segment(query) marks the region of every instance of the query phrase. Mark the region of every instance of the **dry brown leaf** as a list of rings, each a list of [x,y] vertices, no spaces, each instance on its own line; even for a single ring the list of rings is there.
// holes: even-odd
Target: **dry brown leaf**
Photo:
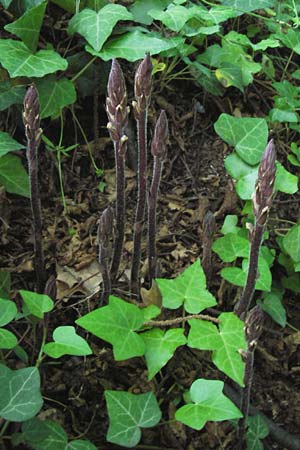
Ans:
[[[99,292],[100,288],[100,284],[102,281],[102,276],[100,272],[100,267],[98,261],[93,261],[91,264],[78,271],[77,271],[72,267],[65,266],[61,267],[58,263],[56,267],[57,277],[57,299],[60,300],[69,297],[76,291],[88,296],[94,295],[95,293]]]

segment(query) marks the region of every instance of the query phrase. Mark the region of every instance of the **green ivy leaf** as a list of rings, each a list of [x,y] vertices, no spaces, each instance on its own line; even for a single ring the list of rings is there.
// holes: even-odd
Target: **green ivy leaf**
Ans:
[[[198,379],[191,384],[190,392],[190,396],[193,403],[185,405],[177,410],[175,415],[175,419],[190,427],[197,430],[201,430],[203,428],[207,421],[220,421],[241,418],[242,416],[240,411],[222,392],[224,385],[223,381],[215,380]]]
[[[24,148],[24,146],[12,138],[8,133],[0,131],[0,157],[12,151],[18,150]]]
[[[101,9],[100,11],[96,12],[91,9],[84,9],[73,17],[70,21],[68,27],[68,33],[72,35],[76,32],[83,36],[95,51],[99,52],[105,42],[111,34],[114,27],[120,20],[124,21],[133,19],[132,14],[123,6],[116,4],[108,4]]]
[[[267,424],[263,418],[260,414],[256,414],[256,415],[247,417],[247,421],[248,429],[246,433],[247,450],[263,450],[264,448],[263,444],[260,439],[264,439],[269,433],[269,429]]]
[[[29,367],[16,370],[12,370],[0,363],[0,416],[6,420],[16,422],[22,422],[31,418],[39,412],[42,406],[43,402],[40,391],[40,377],[38,369],[35,367]]]
[[[195,13],[199,8],[187,8],[183,6],[179,5],[172,5],[165,11],[154,9],[148,11],[148,15],[152,17],[153,19],[161,21],[164,25],[175,32],[179,32],[184,26],[187,21],[193,17]]]
[[[105,396],[110,422],[109,429],[107,435],[107,441],[113,443],[130,448],[136,446],[140,440],[141,436],[141,428],[147,428],[155,426],[160,420],[161,414],[156,398],[152,392],[137,395],[127,392],[114,391],[110,390],[105,390]]]
[[[135,331],[140,329],[144,320],[143,312],[136,306],[126,302],[114,296],[110,296],[109,301],[109,305],[99,308],[76,320],[77,324],[98,337],[112,344],[113,348],[114,356],[116,360],[123,360],[137,356],[142,356],[145,351],[145,347],[143,339]]]
[[[297,225],[292,226],[288,233],[284,236],[282,241],[283,247],[287,254],[292,258],[294,262],[299,262],[300,260],[300,225],[296,224]]]
[[[76,91],[74,85],[70,79],[64,78],[57,80],[51,76],[37,81],[36,85],[39,93],[40,107],[41,112],[39,117],[44,118],[49,117],[54,115],[58,115],[61,109],[68,105],[75,103],[76,99]]]
[[[60,326],[55,329],[53,333],[53,340],[56,342],[51,342],[44,345],[43,350],[47,355],[53,358],[59,358],[64,355],[68,355],[83,356],[92,354],[92,350],[86,341],[81,336],[77,335],[73,326]]]
[[[198,313],[207,308],[216,305],[216,301],[214,297],[206,288],[206,281],[204,273],[199,260],[198,260],[177,277],[178,278],[168,280],[166,279],[156,279],[159,288],[162,294],[163,300],[163,307],[171,309],[177,309],[183,304],[186,311],[193,314]]]
[[[230,233],[234,233],[234,234],[238,233],[239,229],[238,225],[237,227],[238,219],[237,215],[227,215],[224,220],[223,227],[222,225],[221,231],[223,235],[226,235]]]
[[[20,158],[11,154],[1,156],[0,161],[0,182],[5,188],[7,192],[16,194],[21,195],[25,197],[30,197],[29,186],[29,182],[28,175],[21,162]]]
[[[5,329],[1,328],[0,329],[0,349],[10,349],[15,348],[18,342],[16,336],[11,332]]]
[[[178,328],[176,329],[170,329],[165,332],[159,329],[153,329],[142,334],[142,338],[144,339],[146,349],[145,352],[145,357],[148,370],[148,378],[150,381],[171,358],[178,347],[186,343],[186,339],[183,328]]]
[[[237,88],[242,92],[244,92],[244,85],[242,70],[240,66],[235,65],[228,62],[222,64],[222,67],[218,68],[215,72],[215,75],[218,80],[222,85],[223,87],[228,88],[232,86],[236,87]]]
[[[17,308],[14,302],[10,300],[0,298],[0,326],[4,326],[9,323],[14,319],[17,314]]]
[[[133,15],[134,21],[143,24],[150,25],[153,21],[152,17],[148,14],[150,10],[154,9],[157,10],[164,10],[173,0],[137,0],[130,6],[130,10]]]
[[[148,51],[152,55],[159,54],[164,51],[169,51],[175,48],[184,42],[184,39],[180,36],[164,38],[160,34],[152,32],[147,34],[137,30],[129,32],[110,40],[104,46],[100,52],[97,52],[89,46],[86,46],[86,50],[94,56],[97,56],[101,58],[105,61],[111,60],[113,58],[123,58],[132,62],[143,58]]]
[[[222,5],[227,5],[233,8],[240,14],[237,15],[240,15],[244,13],[254,11],[260,9],[265,9],[274,6],[274,0],[256,0],[254,3],[253,0],[224,0]]]
[[[232,7],[228,6],[218,5],[218,6],[210,8],[209,10],[205,8],[201,8],[199,7],[198,13],[198,17],[207,22],[213,24],[218,24],[225,21],[230,18],[236,17],[236,12]]]
[[[244,259],[242,263],[242,268],[238,267],[226,267],[221,270],[221,274],[222,278],[235,285],[240,286],[244,286],[246,282],[248,270],[249,263],[249,259]],[[258,266],[259,277],[258,278],[255,285],[255,290],[270,291],[271,289],[272,279],[272,275],[267,261],[263,257],[259,257]]]
[[[216,133],[226,142],[230,145],[235,146],[236,151],[243,161],[251,165],[255,165],[259,163],[267,143],[268,133],[268,127],[265,119],[255,118],[238,118],[222,113],[214,125]]]
[[[281,326],[285,328],[287,319],[286,316],[286,311],[283,305],[282,306],[282,301],[284,290],[272,289],[272,291],[263,294],[263,300],[261,306],[264,311],[271,316],[273,320]]]
[[[8,108],[12,105],[17,104],[22,104],[26,91],[25,87],[20,85],[12,85],[10,81],[9,80],[5,80],[0,82],[0,111],[2,111]]]
[[[29,49],[33,52],[35,52],[37,48],[40,31],[42,24],[47,4],[48,3],[44,2],[28,10],[19,18],[15,21],[5,26],[4,28],[11,33],[19,37]]]
[[[219,258],[226,262],[231,262],[235,261],[239,257],[249,257],[250,245],[248,240],[234,233],[228,233],[223,237],[219,238],[213,243],[212,248],[213,251],[218,254]]]
[[[54,303],[51,298],[47,295],[24,290],[19,290],[20,294],[25,304],[28,309],[29,313],[38,318],[41,319],[43,318],[45,313],[50,312],[54,307]]]
[[[65,450],[97,450],[97,449],[90,441],[86,440],[76,440],[69,442],[65,448]]]
[[[275,37],[279,39],[284,45],[286,47],[292,49],[295,53],[300,54],[300,34],[299,30],[295,30],[291,28],[285,33],[281,32],[280,34],[275,34]]]
[[[219,317],[220,321],[219,328],[211,322],[197,319],[193,319],[189,321],[191,328],[188,337],[188,346],[202,350],[212,350],[212,360],[217,367],[241,386],[244,386],[244,363],[240,354],[240,350],[244,350],[246,346],[244,331],[244,323],[233,313],[222,313]]]
[[[36,53],[32,53],[26,46],[24,43],[10,39],[0,39],[0,58],[2,66],[7,69],[11,77],[14,78],[18,76],[31,77],[42,77],[47,74],[66,69],[68,64],[66,60],[62,58],[59,54],[52,50],[41,50]]]
[[[42,420],[36,417],[35,417],[23,423],[22,428],[22,439],[32,446],[34,450],[65,450],[67,445],[68,437],[66,433],[62,427],[58,423],[51,420]]]

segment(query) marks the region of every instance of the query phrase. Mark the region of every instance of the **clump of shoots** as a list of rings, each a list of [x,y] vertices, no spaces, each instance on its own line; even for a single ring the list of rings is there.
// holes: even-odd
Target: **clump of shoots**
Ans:
[[[25,132],[27,140],[27,145],[26,154],[28,165],[30,187],[31,205],[33,221],[34,253],[34,266],[37,282],[37,292],[42,293],[44,289],[44,285],[46,277],[45,272],[44,253],[42,243],[42,221],[41,204],[38,177],[38,149],[41,140],[42,130],[40,127],[40,110],[38,93],[36,87],[32,84],[27,91],[24,100],[23,122],[25,127]]]
[[[247,347],[247,349],[243,356],[245,361],[244,388],[242,392],[241,411],[244,417],[239,421],[238,428],[238,448],[243,449],[245,436],[246,424],[249,412],[250,398],[253,376],[254,354],[257,344],[262,332],[264,319],[264,314],[259,305],[257,305],[250,310],[245,321],[245,332]]]
[[[103,281],[103,290],[101,296],[100,302],[101,306],[105,301],[106,302],[111,292],[111,277],[109,267],[110,256],[111,252],[110,243],[112,237],[113,229],[113,225],[114,217],[113,210],[110,206],[104,210],[100,218],[98,226],[98,243],[99,247],[98,258],[99,263]]]
[[[150,102],[152,65],[150,56],[148,53],[140,64],[135,75],[135,100],[133,106],[134,115],[137,123],[138,139],[138,195],[135,219],[134,227],[133,252],[131,274],[131,293],[137,297],[139,294],[139,277],[141,253],[141,242],[143,227],[145,212],[146,195],[147,187],[147,121],[148,109]]]
[[[168,137],[168,123],[166,114],[164,110],[162,110],[156,124],[154,135],[151,147],[151,152],[153,156],[153,172],[148,201],[148,254],[149,276],[150,288],[153,280],[156,276],[157,263],[156,248],[156,218],[157,200],[163,164],[166,154],[166,148]]]
[[[212,274],[211,252],[214,234],[216,229],[216,225],[215,218],[212,212],[210,210],[206,212],[203,221],[203,231],[202,246],[203,250],[202,259],[202,267],[204,271],[206,278],[207,283],[209,284]]]
[[[240,299],[235,308],[235,313],[242,319],[244,319],[249,308],[255,289],[255,285],[258,274],[258,265],[259,253],[264,231],[272,201],[273,196],[276,171],[276,155],[273,140],[271,140],[268,144],[263,154],[259,167],[255,191],[252,197],[253,208],[255,220],[254,226],[250,232],[250,252],[248,273],[246,283]]]
[[[114,251],[111,268],[111,280],[117,279],[123,249],[125,222],[125,156],[127,145],[127,137],[124,131],[127,124],[129,109],[127,106],[127,96],[124,76],[120,66],[117,60],[113,59],[107,87],[108,93],[106,101],[106,109],[109,121],[107,127],[114,145],[116,170],[116,210],[115,214],[116,218],[116,238],[114,247]]]

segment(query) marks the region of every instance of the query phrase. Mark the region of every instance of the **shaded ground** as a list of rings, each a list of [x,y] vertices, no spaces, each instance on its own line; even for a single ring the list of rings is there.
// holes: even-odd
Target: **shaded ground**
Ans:
[[[254,106],[232,91],[217,101],[204,95],[193,82],[181,84],[175,82],[170,89],[153,95],[150,117],[149,135],[160,108],[166,108],[170,122],[170,143],[162,180],[158,216],[158,245],[162,276],[173,277],[201,255],[202,219],[208,208],[215,214],[219,230],[227,213],[239,213],[242,206],[235,194],[233,183],[225,172],[223,161],[229,150],[213,131],[212,124],[221,112],[238,113],[252,115],[265,108],[260,96],[251,90],[247,93]],[[174,403],[197,377],[222,378],[211,362],[209,353],[183,348],[178,349],[174,357],[153,381],[147,381],[147,372],[142,357],[116,363],[113,358],[111,347],[102,341],[88,336],[95,355],[87,358],[65,357],[54,363],[46,358],[41,369],[45,404],[41,416],[56,420],[63,425],[70,437],[87,437],[100,449],[119,449],[105,441],[108,422],[103,393],[104,389],[119,389],[139,393],[152,389],[162,401],[163,424],[152,429],[143,431],[143,438],[138,448],[159,449],[232,449],[234,432],[230,423],[208,423],[203,431],[198,433],[176,422],[165,423],[173,418],[175,410]],[[72,325],[76,319],[98,305],[99,293],[92,295],[100,281],[95,264],[97,258],[96,233],[100,212],[115,199],[113,153],[105,128],[101,127],[100,138],[92,144],[93,155],[98,166],[103,168],[106,187],[102,194],[98,189],[98,184],[86,146],[82,144],[62,165],[68,214],[63,215],[56,158],[42,147],[40,151],[41,166],[40,171],[44,226],[45,249],[48,275],[58,273],[58,296],[55,312],[49,316],[49,339],[53,329],[60,325]],[[300,425],[299,335],[289,327],[282,329],[267,318],[264,331],[256,356],[252,402],[271,419],[292,434],[298,434]],[[0,265],[12,272],[14,296],[18,302],[17,289],[33,289],[32,243],[30,209],[27,199],[2,193],[1,204],[2,227]],[[127,277],[132,247],[132,223],[135,201],[134,153],[130,152],[131,168],[127,170],[127,222],[122,281],[115,287],[115,293],[125,299],[128,295]],[[211,290],[218,297],[220,310],[231,311],[238,292],[235,287],[222,283],[218,274],[222,263],[214,257]],[[289,205],[280,197],[276,201],[271,215],[297,220],[297,203],[292,203],[289,195]],[[25,325],[19,324],[14,330],[31,354],[35,351],[33,337]],[[300,312],[295,299],[286,297],[285,302],[290,322],[299,328]],[[87,114],[91,106],[88,99],[82,106],[82,124],[92,120]],[[45,132],[55,140],[57,123],[45,123]],[[283,449],[269,436],[264,443],[266,449]],[[73,144],[73,131],[68,125],[66,146]],[[100,109],[100,126],[106,123],[104,110]],[[284,156],[279,145],[279,160]],[[11,365],[15,364],[11,354]]]

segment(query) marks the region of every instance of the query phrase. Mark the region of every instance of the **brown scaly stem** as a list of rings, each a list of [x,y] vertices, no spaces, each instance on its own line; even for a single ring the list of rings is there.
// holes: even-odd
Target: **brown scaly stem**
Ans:
[[[254,227],[251,231],[250,256],[248,273],[246,283],[240,299],[235,308],[235,312],[241,319],[245,318],[254,294],[258,271],[258,262],[260,247],[262,242],[264,229],[267,221],[268,215],[272,202],[276,171],[276,155],[273,140],[271,140],[267,146],[262,157],[258,172],[258,178],[256,184],[256,188],[252,198],[255,221]]]
[[[212,244],[215,231],[216,227],[215,217],[211,211],[207,211],[204,217],[203,222],[203,234],[202,245],[203,249],[202,260],[202,266],[206,277],[207,285],[210,282],[212,273],[211,252]]]
[[[180,317],[173,319],[159,321],[151,320],[142,324],[145,326],[162,327],[162,328],[171,326],[186,322],[193,319],[199,319],[209,321],[218,324],[222,323],[220,322],[222,321],[218,319],[208,315],[200,314],[195,314],[193,315],[189,315],[184,317]]]
[[[31,85],[27,91],[24,100],[23,122],[25,127],[25,132],[27,140],[27,145],[26,154],[28,165],[31,201],[31,206],[33,221],[34,251],[34,266],[37,282],[37,291],[42,294],[46,276],[45,271],[44,255],[42,243],[42,223],[41,204],[38,177],[38,156],[37,152],[41,139],[42,130],[40,127],[40,113],[38,93],[35,86]]]
[[[98,259],[103,280],[103,291],[101,295],[100,303],[101,305],[106,302],[111,292],[111,281],[109,267],[110,243],[110,239],[112,235],[113,227],[113,211],[111,207],[107,207],[103,212],[99,221],[98,230],[98,244],[99,246]]]
[[[247,316],[245,323],[245,333],[247,345],[247,349],[244,355],[245,365],[244,383],[245,387],[242,391],[241,410],[243,417],[239,422],[237,435],[238,439],[238,445],[237,450],[241,450],[244,448],[244,444],[246,428],[246,422],[248,417],[249,411],[250,399],[253,376],[254,353],[263,328],[264,314],[259,305],[257,305],[251,309]]]
[[[154,135],[151,147],[151,152],[154,158],[153,167],[153,173],[151,185],[149,193],[148,204],[148,254],[149,278],[150,286],[152,285],[152,281],[156,276],[157,263],[156,248],[156,218],[157,200],[163,164],[166,153],[166,147],[168,136],[168,123],[165,111],[162,110],[156,124]]]
[[[134,227],[133,250],[131,273],[131,293],[138,297],[139,293],[139,274],[141,254],[141,242],[145,210],[147,183],[147,117],[151,91],[151,77],[152,67],[150,55],[148,53],[140,64],[135,75],[135,102],[133,102],[133,109],[137,125],[138,137],[138,196]]]
[[[129,110],[127,106],[127,96],[124,75],[118,62],[114,59],[112,63],[111,69],[108,82],[108,93],[106,101],[106,109],[109,121],[107,127],[114,145],[116,169],[116,183],[117,187],[116,208],[116,237],[114,247],[114,251],[111,268],[111,280],[113,281],[117,278],[122,255],[123,247],[125,224],[125,156],[127,144],[127,137],[124,131],[127,124]]]

